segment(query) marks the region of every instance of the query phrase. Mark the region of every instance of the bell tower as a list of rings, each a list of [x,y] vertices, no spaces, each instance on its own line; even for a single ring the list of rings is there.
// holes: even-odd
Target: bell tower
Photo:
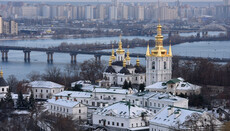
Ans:
[[[160,24],[160,20],[159,23],[157,27],[157,34],[155,37],[155,48],[153,48],[150,52],[149,45],[147,46],[146,57],[146,86],[153,84],[157,82],[161,82],[170,80],[172,75],[172,58],[171,43],[169,47],[169,53],[163,46],[163,37],[161,33],[162,33],[162,27]]]

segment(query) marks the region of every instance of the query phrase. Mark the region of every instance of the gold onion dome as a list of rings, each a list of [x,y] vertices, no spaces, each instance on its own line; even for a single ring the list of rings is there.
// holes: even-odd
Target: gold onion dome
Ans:
[[[148,43],[147,47],[146,56],[150,56],[149,45]]]
[[[136,65],[139,66],[140,66],[140,62],[139,57],[138,55],[136,62]]]
[[[121,35],[120,36],[120,40],[118,44],[119,47],[118,48],[116,52],[118,54],[124,54],[125,52],[122,48]]]
[[[123,63],[123,67],[126,67],[126,60],[124,58]]]
[[[1,78],[3,78],[3,73],[2,68],[0,74]]]
[[[112,44],[112,53],[111,57],[112,61],[115,60],[116,60],[116,58],[114,54],[114,48],[113,50],[114,46]]]
[[[167,55],[167,51],[163,46],[163,39],[162,30],[162,26],[160,24],[160,20],[159,23],[157,27],[157,35],[155,37],[155,48],[151,50],[151,55],[153,56],[160,57],[169,56]]]
[[[109,66],[113,65],[112,64],[112,59],[110,57],[109,62]]]
[[[128,51],[127,49],[127,55],[126,60],[128,61],[132,60],[131,59],[129,55],[130,54],[129,51],[129,44],[127,47]]]

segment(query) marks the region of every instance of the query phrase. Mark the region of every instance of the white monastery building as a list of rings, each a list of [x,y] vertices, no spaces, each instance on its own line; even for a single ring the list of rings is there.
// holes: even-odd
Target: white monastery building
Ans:
[[[86,105],[80,103],[80,102],[69,100],[67,98],[67,100],[55,98],[56,99],[48,99],[48,103],[47,104],[49,113],[56,115],[61,115],[65,117],[70,116],[74,118],[72,119],[87,120],[87,106],[84,106]]]
[[[185,95],[200,94],[201,90],[201,87],[190,83],[189,82],[185,82],[183,78],[174,78],[176,79],[172,79],[166,82],[157,82],[153,84],[148,86],[144,89],[148,90],[146,91],[157,92],[155,91],[160,92],[165,92],[170,93],[176,95],[184,94]]]
[[[188,99],[179,97],[178,96],[174,96],[168,93],[153,92],[149,92],[145,91],[147,92],[141,92],[133,94],[127,95],[126,100],[130,102],[131,103],[149,110],[154,112],[155,114],[163,108],[170,105],[171,106],[176,106],[186,108],[188,108]]]
[[[129,104],[131,103],[126,101],[122,101],[117,103],[116,103],[107,107],[101,108],[103,109],[98,109],[97,111],[93,113],[93,125],[98,126],[104,126],[108,127],[110,131],[121,130],[138,130],[149,129],[149,121],[153,116],[154,113],[148,110],[137,106],[132,104]]]
[[[52,95],[53,95],[60,92],[64,91],[64,86],[50,81],[35,81],[31,82],[27,84],[26,85],[32,88],[31,89],[33,92],[35,100],[36,99],[48,99],[52,97]]]
[[[63,99],[67,99],[80,102],[88,106],[97,107],[103,107],[109,104],[113,104],[120,101],[125,100],[126,100],[126,96],[130,94],[133,94],[134,92],[133,90],[129,90],[112,87],[110,88],[95,88],[92,92],[88,92],[70,91],[65,91],[55,94],[54,97],[57,97]]]
[[[213,130],[220,130],[220,127],[222,123],[213,116],[212,115],[207,113],[208,112],[192,110],[185,108],[176,107],[172,106],[166,106],[168,107],[164,107],[160,112],[155,115],[153,119],[150,120],[150,126],[149,131],[163,131],[182,130],[208,130],[209,127],[214,128]]]

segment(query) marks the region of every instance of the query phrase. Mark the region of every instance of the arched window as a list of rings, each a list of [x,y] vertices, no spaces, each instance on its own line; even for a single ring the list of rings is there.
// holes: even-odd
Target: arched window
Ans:
[[[152,69],[155,69],[155,61],[153,61],[152,64]]]
[[[164,69],[167,69],[167,64],[168,63],[164,62]]]

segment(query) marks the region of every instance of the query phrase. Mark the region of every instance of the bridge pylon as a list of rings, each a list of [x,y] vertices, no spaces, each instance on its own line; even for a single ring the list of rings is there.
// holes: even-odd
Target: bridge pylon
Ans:
[[[47,63],[51,63],[52,65],[53,61],[53,53],[55,52],[46,52],[47,56]]]
[[[1,50],[2,56],[2,61],[8,61],[8,54],[9,50]]]
[[[26,62],[30,62],[30,52],[32,51],[28,50],[24,50],[23,53],[24,51],[24,61]]]
[[[71,64],[76,64],[77,62],[77,53],[70,53],[71,59]]]

